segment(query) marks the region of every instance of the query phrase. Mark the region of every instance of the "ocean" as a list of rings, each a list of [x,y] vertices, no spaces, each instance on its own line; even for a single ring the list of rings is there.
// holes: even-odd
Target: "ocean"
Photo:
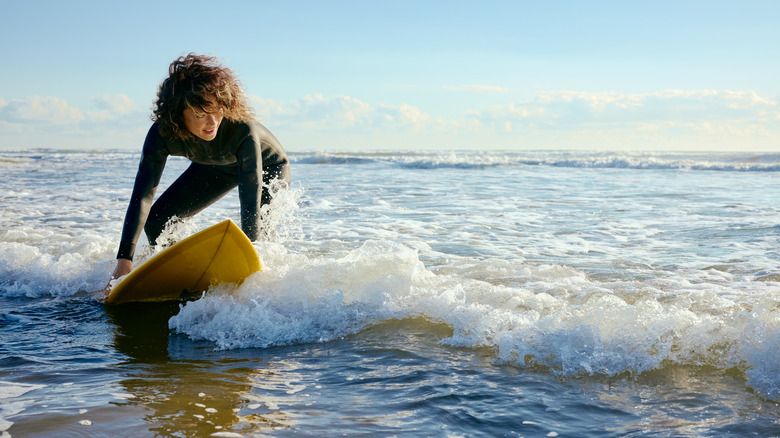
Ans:
[[[264,269],[239,286],[222,284],[195,300],[157,304],[104,306],[98,293],[110,276],[140,151],[0,150],[0,437],[171,436],[260,437],[275,436],[522,437],[661,437],[780,436],[780,153],[638,153],[550,151],[492,152],[292,152],[293,184],[278,194],[264,224],[273,233],[256,244]],[[227,218],[239,221],[236,191],[165,234],[173,242]],[[170,158],[158,194],[186,167],[188,161]],[[136,256],[136,266],[158,252],[142,237]]]

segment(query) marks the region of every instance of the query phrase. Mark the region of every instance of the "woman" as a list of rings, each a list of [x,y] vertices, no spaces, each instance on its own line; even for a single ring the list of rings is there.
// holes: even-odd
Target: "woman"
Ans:
[[[170,65],[168,77],[160,85],[152,118],[153,122],[144,142],[142,156],[125,219],[117,257],[117,264],[111,279],[128,274],[133,268],[132,259],[142,228],[146,233],[150,244],[154,245],[168,222],[174,218],[183,219],[194,215],[213,203],[238,186],[241,211],[241,228],[252,241],[256,240],[259,233],[260,208],[272,201],[269,187],[273,180],[280,180],[285,186],[290,180],[289,163],[285,152],[277,139],[263,126],[255,120],[244,93],[233,72],[211,57],[190,54],[176,60]],[[192,163],[184,173],[152,204],[168,155],[187,157]]]

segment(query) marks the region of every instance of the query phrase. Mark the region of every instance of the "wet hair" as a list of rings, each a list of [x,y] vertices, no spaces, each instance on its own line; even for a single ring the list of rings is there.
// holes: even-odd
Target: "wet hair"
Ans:
[[[152,121],[158,122],[161,135],[170,138],[188,140],[195,137],[185,128],[183,112],[188,107],[206,112],[214,111],[209,107],[212,103],[221,108],[223,117],[234,122],[247,122],[255,118],[244,91],[232,70],[221,65],[217,58],[190,53],[177,59],[170,64],[168,77],[160,84],[153,110]]]

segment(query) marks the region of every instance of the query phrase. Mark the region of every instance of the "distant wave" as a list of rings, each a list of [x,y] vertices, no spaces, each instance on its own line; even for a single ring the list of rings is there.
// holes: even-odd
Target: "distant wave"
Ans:
[[[523,151],[519,152],[501,151],[382,151],[378,152],[289,152],[290,160],[295,164],[324,165],[391,165],[415,169],[475,169],[499,167],[528,166],[575,168],[630,169],[743,172],[780,172],[780,153],[652,152]],[[25,151],[0,151],[0,165],[6,165],[44,159],[49,160],[70,159],[74,153],[88,155],[90,160],[109,161],[125,159],[137,159],[139,151],[115,150],[93,151],[64,151],[52,149],[33,149]]]
[[[290,153],[293,163],[306,164],[356,164],[388,164],[417,169],[460,168],[468,169],[510,166],[536,166],[582,168],[635,169],[746,172],[780,172],[780,154],[716,153],[625,153],[603,152],[484,152],[462,151],[464,152],[402,152],[328,153],[322,152]]]

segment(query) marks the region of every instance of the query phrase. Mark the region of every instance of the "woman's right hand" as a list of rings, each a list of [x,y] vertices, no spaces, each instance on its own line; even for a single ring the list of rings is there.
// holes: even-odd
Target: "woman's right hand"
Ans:
[[[128,274],[132,271],[133,267],[133,262],[128,259],[123,259],[119,258],[121,259],[117,259],[117,264],[114,271],[111,276],[108,283],[105,287],[103,291],[104,295],[107,295],[110,290],[111,290],[113,281],[123,276]]]

